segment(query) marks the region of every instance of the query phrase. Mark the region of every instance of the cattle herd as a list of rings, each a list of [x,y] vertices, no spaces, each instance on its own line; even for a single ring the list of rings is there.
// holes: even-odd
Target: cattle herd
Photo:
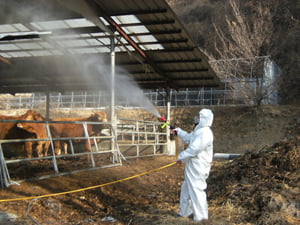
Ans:
[[[66,138],[77,137],[102,136],[101,131],[104,125],[103,123],[91,123],[94,122],[107,122],[107,116],[105,112],[96,112],[87,117],[73,118],[64,118],[46,119],[39,113],[33,110],[28,110],[25,114],[18,116],[12,116],[0,115],[0,141],[4,140],[15,139],[19,141],[8,143],[0,143],[5,157],[15,157],[21,155],[29,158],[34,157],[40,157],[47,156],[50,148],[52,145],[56,155],[60,155],[63,149],[66,155],[66,143],[70,143]],[[84,142],[86,151],[91,151],[90,146],[90,141],[87,137],[83,139],[74,139],[74,142]],[[39,139],[32,141],[20,141],[21,139]],[[55,139],[51,145],[52,138]],[[33,122],[35,121],[41,121],[39,122]],[[58,138],[64,138],[61,140]],[[32,122],[25,122],[30,121]]]

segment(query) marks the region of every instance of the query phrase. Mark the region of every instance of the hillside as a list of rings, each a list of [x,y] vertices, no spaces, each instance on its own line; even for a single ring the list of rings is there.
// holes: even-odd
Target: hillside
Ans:
[[[282,103],[295,103],[299,101],[300,93],[300,52],[299,45],[300,37],[299,33],[300,27],[300,2],[297,0],[271,0],[267,1],[249,0],[234,0],[230,1],[214,0],[169,0],[167,1],[182,21],[193,38],[203,51],[207,53],[211,59],[240,58],[269,55],[281,69],[280,92]],[[229,2],[238,2],[239,11],[239,16],[242,20],[233,16],[233,10]],[[216,30],[216,28],[223,32],[222,40],[219,35]],[[241,30],[240,37],[235,33]],[[235,34],[235,39],[230,38]],[[226,23],[228,18],[229,24]]]

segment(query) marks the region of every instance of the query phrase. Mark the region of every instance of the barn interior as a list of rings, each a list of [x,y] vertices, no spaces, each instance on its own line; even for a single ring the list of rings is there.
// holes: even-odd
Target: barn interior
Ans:
[[[210,67],[205,56],[194,42],[180,21],[167,3],[163,0],[146,1],[136,0],[121,1],[113,0],[40,0],[20,1],[2,1],[0,11],[0,68],[1,72],[0,93],[55,92],[97,90],[108,87],[109,82],[103,85],[105,76],[109,80],[113,70],[121,76],[127,76],[142,89],[169,89],[212,87],[219,87],[221,84],[218,78]]]

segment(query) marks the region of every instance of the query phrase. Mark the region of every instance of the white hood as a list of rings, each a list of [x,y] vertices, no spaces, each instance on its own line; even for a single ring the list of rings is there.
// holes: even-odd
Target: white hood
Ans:
[[[213,116],[214,118],[212,111],[209,109],[203,109],[201,110],[200,110],[199,114],[200,118],[200,122],[199,123],[200,127],[211,127],[213,122]]]

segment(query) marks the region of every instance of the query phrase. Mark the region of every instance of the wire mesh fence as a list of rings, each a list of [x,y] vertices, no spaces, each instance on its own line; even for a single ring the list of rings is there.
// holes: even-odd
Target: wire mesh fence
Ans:
[[[251,104],[251,102],[243,96],[238,96],[231,90],[206,89],[188,89],[177,91],[171,89],[170,96],[171,106],[175,107],[180,106],[191,106],[198,105],[202,106],[213,105],[217,106],[220,105],[240,105]],[[59,109],[68,108],[79,109],[90,108],[99,109],[108,107],[110,104],[110,95],[104,92],[100,91],[98,92],[71,92],[62,94],[60,93],[50,93],[49,100],[49,105],[51,109]],[[36,110],[41,109],[45,109],[47,96],[42,93],[33,93],[24,95],[20,94],[15,96],[10,96],[2,97],[0,107],[2,110],[27,108]],[[165,106],[167,103],[166,97],[167,93],[165,91],[157,90],[143,92],[146,97],[156,106]],[[130,101],[130,99],[120,100],[116,102],[117,106],[124,107],[139,107],[139,105],[133,105]]]

